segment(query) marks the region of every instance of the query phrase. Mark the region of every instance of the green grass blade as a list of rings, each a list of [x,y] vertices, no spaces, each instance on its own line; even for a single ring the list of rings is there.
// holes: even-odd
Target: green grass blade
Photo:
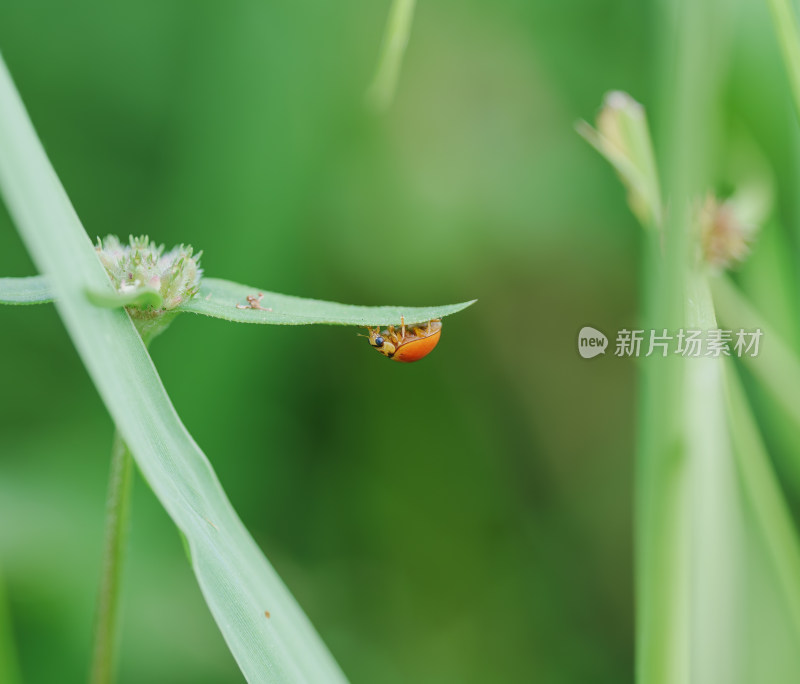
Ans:
[[[796,114],[800,117],[800,35],[798,31],[797,20],[791,4],[790,0],[768,0],[769,5],[773,19],[774,26],[787,71],[794,100]]]
[[[178,310],[200,314],[236,322],[265,324],[288,325],[321,324],[366,326],[399,325],[403,316],[406,323],[419,323],[443,317],[460,311],[471,305],[475,300],[458,304],[433,307],[414,307],[382,306],[376,307],[356,306],[279,294],[215,278],[203,278],[200,291],[193,299],[179,306]],[[249,308],[247,298],[263,294],[260,304],[261,308]]]
[[[800,402],[798,402],[798,388],[800,388],[800,361],[787,344],[783,341],[778,333],[767,324],[728,277],[722,276],[714,280],[713,287],[714,298],[722,320],[728,325],[749,330],[760,329],[763,334],[759,356],[744,355],[743,360],[755,376],[781,405],[786,412],[800,428]]]
[[[743,600],[746,578],[741,569],[745,545],[744,518],[733,442],[729,429],[724,358],[684,359],[686,384],[684,388],[685,462],[689,496],[685,531],[691,545],[690,575],[689,642],[692,681],[744,684],[743,670],[747,654],[740,648],[745,607]],[[705,274],[697,274],[695,278],[689,277],[687,304],[687,324],[690,329],[711,330],[718,328],[709,285]]]
[[[368,100],[376,110],[383,111],[389,107],[394,97],[405,51],[408,43],[412,23],[416,0],[393,0],[388,19],[381,49],[381,54],[373,81],[368,91]]]
[[[0,278],[0,304],[23,305],[46,303],[52,302],[54,298],[47,278],[43,276],[13,277]]]
[[[781,594],[784,598],[794,629],[793,641],[800,644],[800,543],[785,499],[746,399],[741,383],[731,363],[727,363],[726,379],[729,390],[730,431],[735,444],[743,491],[751,506],[760,533],[770,554],[780,585]]]
[[[746,539],[733,438],[730,434],[723,360],[718,358],[654,359],[647,367],[645,388],[650,393],[640,437],[640,465],[637,500],[639,657],[637,679],[642,684],[680,684],[692,681],[742,683],[747,653],[740,647],[746,577],[741,569]],[[716,329],[715,315],[704,276],[699,274],[687,280],[686,329]],[[659,400],[666,401],[675,390],[679,391],[674,415],[667,415],[654,396],[660,390]],[[669,383],[676,378],[682,380],[676,389]]]
[[[345,682],[345,677],[304,614],[237,517],[210,464],[179,419],[138,333],[124,309],[102,309],[90,304],[84,292],[109,288],[109,279],[37,137],[4,63],[0,58],[0,187],[11,215],[38,269],[58,286],[56,308],[106,406],[151,487],[189,544],[193,569],[205,599],[235,659],[249,682]],[[236,458],[235,449],[225,457]]]

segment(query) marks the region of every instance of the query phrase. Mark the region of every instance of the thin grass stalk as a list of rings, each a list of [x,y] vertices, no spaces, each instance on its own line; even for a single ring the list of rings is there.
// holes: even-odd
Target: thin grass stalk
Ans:
[[[120,639],[119,634],[122,575],[128,535],[130,507],[133,478],[133,462],[131,453],[119,433],[115,432],[113,444],[106,508],[106,523],[101,577],[98,592],[92,660],[89,680],[91,684],[110,684],[115,680],[116,657]]]
[[[6,588],[2,572],[0,567],[0,682],[7,684],[21,684],[22,680],[19,664],[17,648],[13,633],[13,626]]]

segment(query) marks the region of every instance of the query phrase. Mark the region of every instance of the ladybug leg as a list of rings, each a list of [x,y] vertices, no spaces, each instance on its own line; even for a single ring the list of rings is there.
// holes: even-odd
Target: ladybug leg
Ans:
[[[392,341],[395,346],[399,346],[402,342],[402,338],[398,335],[396,330],[394,326],[390,325],[388,328],[390,337]]]

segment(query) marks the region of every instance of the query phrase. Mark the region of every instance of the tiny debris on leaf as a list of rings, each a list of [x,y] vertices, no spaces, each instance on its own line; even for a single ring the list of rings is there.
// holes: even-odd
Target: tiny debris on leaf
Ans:
[[[250,309],[261,310],[271,312],[273,309],[262,307],[260,303],[263,297],[263,293],[259,292],[257,296],[255,295],[248,295],[246,299],[248,303],[247,305],[243,305],[237,304],[236,307],[238,309]]]

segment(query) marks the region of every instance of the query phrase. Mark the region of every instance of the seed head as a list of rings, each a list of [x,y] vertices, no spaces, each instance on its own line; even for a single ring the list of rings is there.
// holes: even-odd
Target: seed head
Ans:
[[[107,271],[116,290],[122,294],[133,294],[139,292],[156,292],[162,297],[161,309],[134,307],[128,307],[130,313],[135,316],[140,313],[145,313],[149,316],[171,310],[191,298],[198,292],[202,271],[198,264],[202,252],[194,256],[192,246],[179,245],[165,252],[164,245],[155,245],[147,236],[129,237],[129,244],[122,244],[116,236],[110,235],[99,241],[96,248],[100,259]]]

